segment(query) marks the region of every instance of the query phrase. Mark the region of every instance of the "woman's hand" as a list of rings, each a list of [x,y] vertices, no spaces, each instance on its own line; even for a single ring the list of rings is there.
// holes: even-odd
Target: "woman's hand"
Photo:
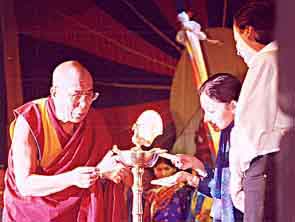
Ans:
[[[185,154],[176,154],[174,159],[172,159],[172,163],[178,168],[184,170],[191,168],[197,171],[200,170],[205,172],[205,168],[203,163],[200,160],[193,156]]]
[[[151,184],[157,185],[168,186],[168,187],[183,182],[188,182],[191,186],[192,184],[190,183],[194,180],[196,180],[195,178],[199,179],[197,177],[187,172],[183,171],[180,171],[171,176],[162,178],[160,179],[153,180],[152,179]]]

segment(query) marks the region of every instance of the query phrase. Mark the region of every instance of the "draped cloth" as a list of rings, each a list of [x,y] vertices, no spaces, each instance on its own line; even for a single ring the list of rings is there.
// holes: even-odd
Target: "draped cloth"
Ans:
[[[55,175],[69,171],[79,166],[95,166],[103,157],[110,145],[110,138],[105,128],[103,119],[91,109],[88,115],[81,123],[77,124],[76,129],[72,136],[64,132],[57,119],[56,120],[54,105],[51,97],[27,103],[14,111],[17,118],[20,115],[25,118],[29,125],[37,146],[38,152],[38,165],[37,174],[46,175]],[[12,157],[12,150],[9,151],[8,166],[5,178],[5,182],[6,188],[4,192],[4,221],[32,222],[39,221],[78,221],[96,222],[109,221],[120,221],[120,216],[118,212],[114,212],[110,215],[105,215],[105,209],[113,205],[113,199],[105,199],[106,195],[103,194],[104,186],[111,186],[107,189],[112,189],[114,195],[120,196],[119,192],[119,188],[113,188],[114,184],[107,182],[103,185],[100,180],[89,189],[82,189],[75,186],[69,187],[62,191],[47,196],[39,197],[32,196],[24,197],[20,194],[16,186],[14,172],[14,167]],[[55,132],[56,137],[52,139],[51,143],[46,143],[44,138],[48,138],[48,128]],[[57,149],[52,153],[49,152],[53,145],[61,146],[61,150]],[[118,216],[114,220],[112,216]],[[53,155],[55,158],[48,158]],[[83,207],[81,212],[81,202]]]
[[[212,198],[202,193],[198,192],[198,190],[197,190],[192,194],[190,206],[190,211],[188,216],[186,222],[212,222],[212,217],[211,219],[210,214],[212,203]]]
[[[229,126],[221,131],[219,147],[218,153],[216,161],[216,166],[213,179],[210,185],[211,189],[211,194],[214,200],[212,209],[211,213],[215,222],[220,221],[233,222],[242,221],[242,214],[238,210],[234,208],[232,200],[230,194],[230,188],[229,184],[230,180],[229,159],[230,141],[230,134],[234,123],[232,122]]]
[[[219,146],[216,162],[214,170],[208,166],[206,166],[206,170],[208,173],[207,177],[200,181],[198,188],[194,193],[192,197],[191,206],[191,212],[187,221],[188,222],[196,221],[201,222],[207,222],[211,221],[209,214],[210,208],[205,209],[206,204],[203,202],[210,202],[212,206],[210,215],[213,217],[212,221],[217,222],[239,222],[243,221],[243,216],[238,210],[234,208],[231,198],[229,185],[230,179],[229,161],[230,139],[230,134],[234,123],[232,122],[229,126],[221,131]],[[212,202],[209,197],[213,197],[213,206]]]

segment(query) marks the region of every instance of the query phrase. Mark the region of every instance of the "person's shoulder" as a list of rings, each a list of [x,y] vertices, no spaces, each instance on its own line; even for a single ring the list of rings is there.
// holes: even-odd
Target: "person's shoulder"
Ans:
[[[278,50],[268,50],[270,51],[266,51],[262,53],[261,52],[260,59],[260,60],[267,61],[277,60],[278,52]]]
[[[270,51],[261,52],[255,59],[251,65],[253,67],[264,67],[269,66],[267,67],[277,66],[278,60],[278,51],[276,50],[268,50]]]
[[[38,105],[45,104],[45,103],[47,99],[48,98],[41,98],[39,99],[33,100],[25,103],[19,107],[14,110],[14,112],[19,113],[17,114],[25,113],[38,110]]]
[[[259,53],[259,55],[257,59],[259,61],[272,62],[277,60],[278,52],[278,46],[276,42],[271,42],[262,49]]]
[[[14,110],[14,112],[16,123],[17,121],[24,122],[20,120],[25,120],[29,126],[35,129],[36,128],[37,130],[41,129],[41,114],[40,107],[45,105],[47,98],[43,98],[41,99],[34,100],[26,103]]]

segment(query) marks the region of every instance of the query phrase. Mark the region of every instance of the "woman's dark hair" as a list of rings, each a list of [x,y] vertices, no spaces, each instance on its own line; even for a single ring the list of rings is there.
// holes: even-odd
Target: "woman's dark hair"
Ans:
[[[204,93],[209,97],[219,102],[225,103],[229,103],[233,100],[237,101],[240,93],[241,87],[241,82],[234,76],[230,74],[226,73],[219,73],[209,77],[201,86],[199,90],[199,94],[200,96],[203,92]]]
[[[164,157],[159,157],[157,161],[153,167],[155,167],[161,163],[163,163],[170,166],[174,168],[176,168],[169,159],[163,158]]]
[[[252,26],[257,34],[255,40],[260,43],[266,45],[274,40],[275,16],[275,3],[271,0],[248,0],[246,4],[242,6],[234,16],[234,23],[240,30],[244,30],[247,26]]]

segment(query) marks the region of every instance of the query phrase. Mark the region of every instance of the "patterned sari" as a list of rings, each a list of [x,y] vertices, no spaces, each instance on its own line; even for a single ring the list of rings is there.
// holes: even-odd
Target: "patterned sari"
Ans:
[[[171,187],[162,187],[151,189],[148,194],[146,200],[144,214],[144,222],[167,222],[165,221],[174,222],[185,222],[189,212],[190,202],[190,198],[194,190],[194,188],[187,185],[183,183],[179,183]]]

